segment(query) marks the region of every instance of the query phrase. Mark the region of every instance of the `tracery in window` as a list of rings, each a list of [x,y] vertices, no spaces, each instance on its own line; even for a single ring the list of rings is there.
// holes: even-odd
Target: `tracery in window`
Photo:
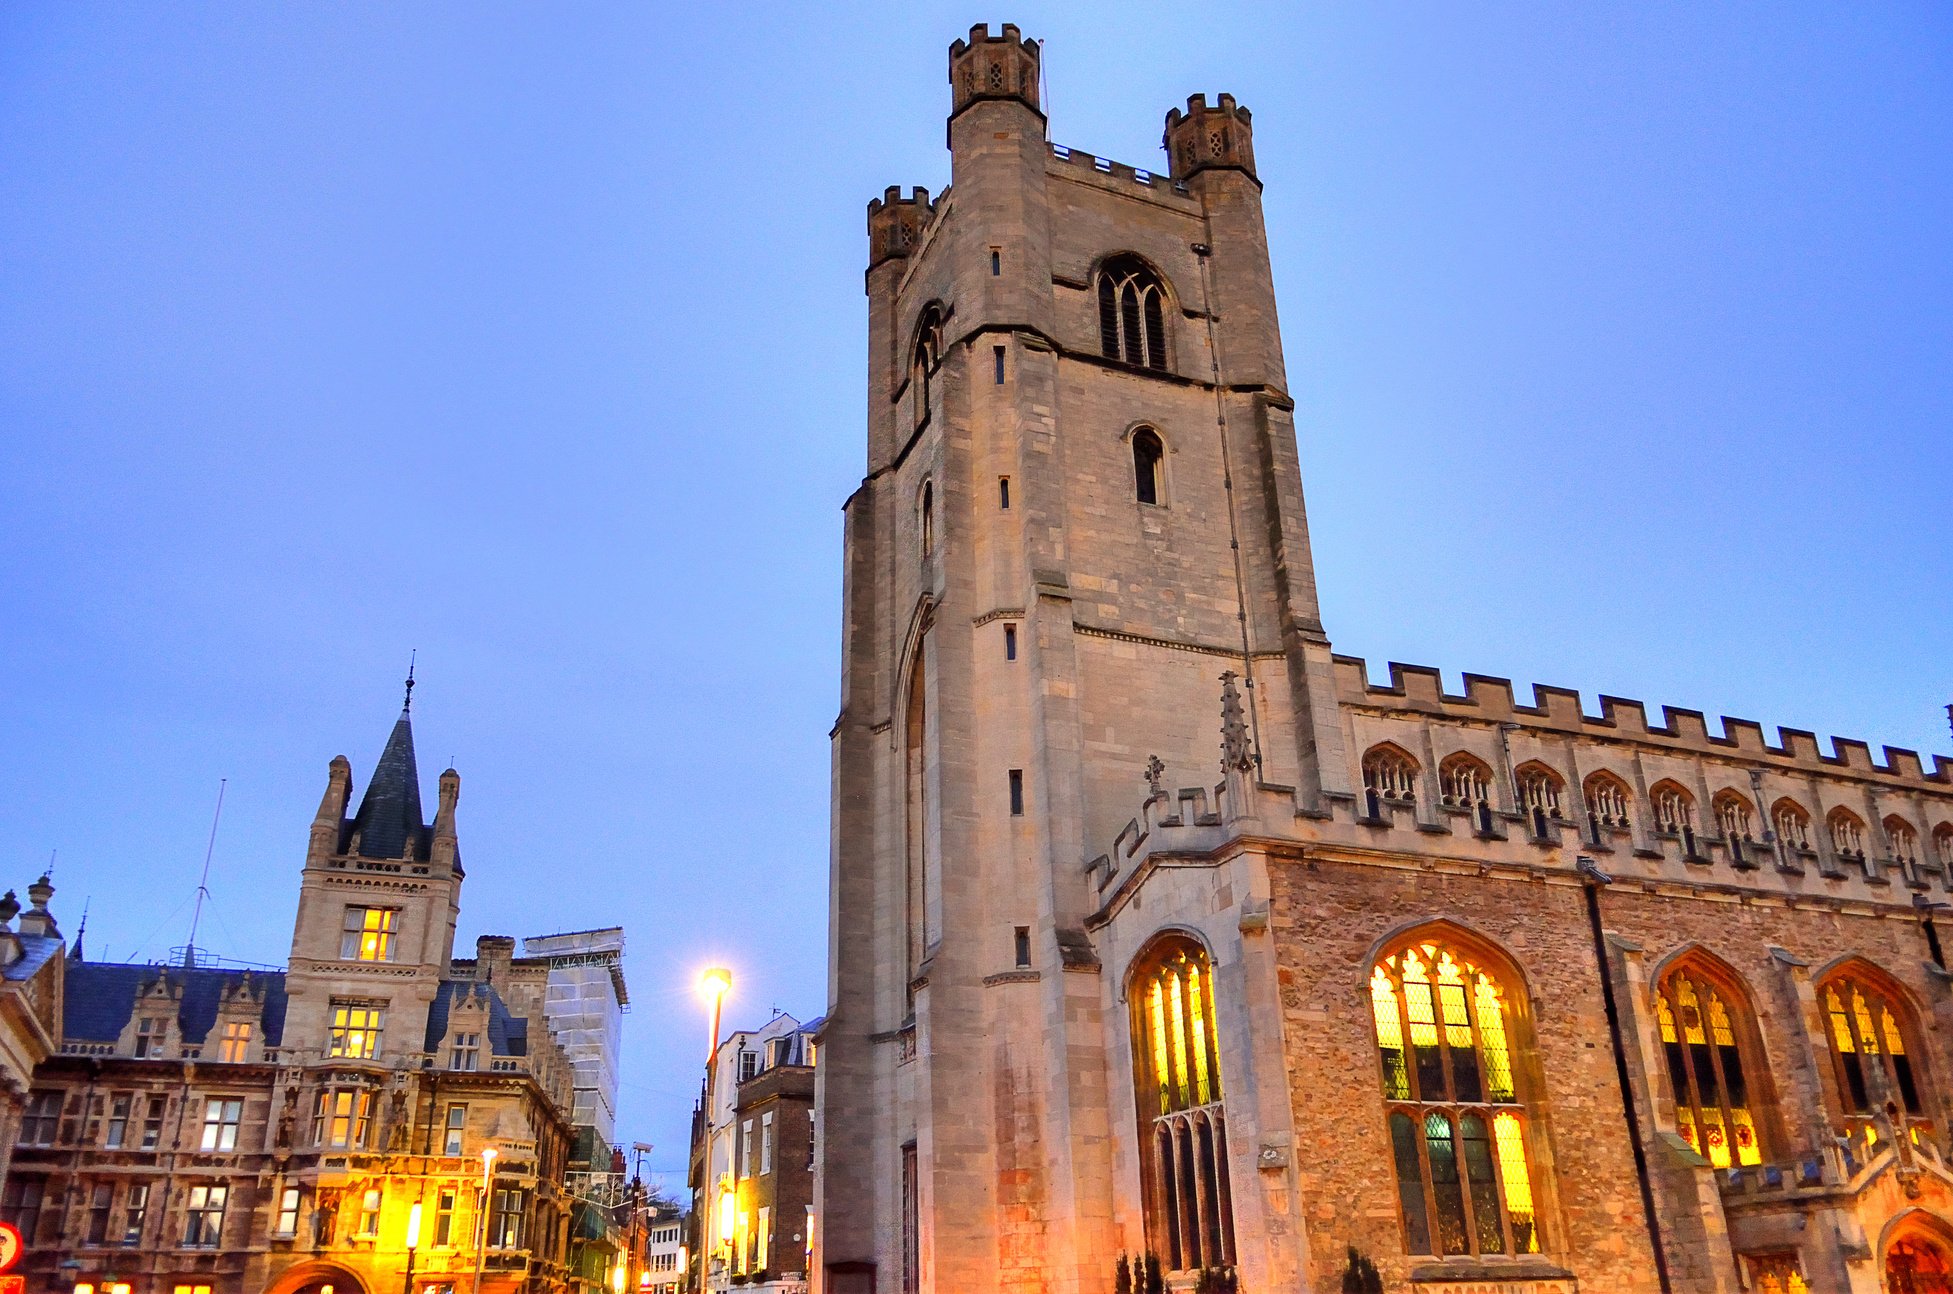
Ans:
[[[1131,436],[1136,496],[1138,503],[1159,505],[1163,500],[1163,476],[1164,450],[1159,435],[1150,428],[1139,428]]]
[[[1905,995],[1888,976],[1861,962],[1852,962],[1829,976],[1818,985],[1819,1004],[1824,1014],[1827,1041],[1845,1117],[1845,1131],[1851,1135],[1871,1124],[1875,1114],[1889,1102],[1904,1111],[1910,1123],[1930,1130],[1931,1124],[1921,1092],[1921,1076],[1916,1068],[1918,1026]]]
[[[1161,371],[1167,368],[1165,329],[1165,288],[1156,274],[1136,257],[1120,256],[1109,260],[1100,268],[1097,285],[1102,352],[1108,358]]]
[[[1474,809],[1490,800],[1491,769],[1473,755],[1460,752],[1449,756],[1440,763],[1439,774],[1441,802],[1447,806],[1470,808]]]
[[[1694,798],[1676,782],[1664,780],[1655,784],[1649,791],[1656,829],[1659,833],[1680,835],[1685,831],[1692,832],[1694,827]]]
[[[1752,841],[1754,837],[1754,814],[1753,807],[1748,799],[1734,790],[1725,789],[1717,793],[1712,802],[1712,807],[1719,829],[1726,838],[1732,841]]]
[[[1529,1149],[1530,1117],[1520,1071],[1528,1053],[1521,1039],[1521,1014],[1510,987],[1515,979],[1459,943],[1426,933],[1398,946],[1375,963],[1369,986],[1406,1251],[1413,1255],[1531,1254],[1540,1252],[1534,1165]]]
[[[1142,1183],[1148,1244],[1170,1271],[1233,1266],[1235,1255],[1219,1045],[1214,1014],[1211,964],[1204,947],[1189,937],[1168,934],[1156,942],[1137,965],[1130,981],[1131,1020],[1143,1160]]]
[[[1942,1237],[1916,1226],[1908,1228],[1894,1240],[1885,1255],[1885,1287],[1892,1294],[1953,1294],[1953,1251]]]
[[[1804,851],[1811,850],[1811,820],[1809,814],[1795,800],[1785,797],[1778,800],[1772,808],[1773,825],[1777,835],[1787,846]]]
[[[1883,827],[1893,860],[1908,867],[1916,866],[1919,860],[1918,840],[1917,833],[1905,819],[1896,815],[1891,815],[1884,818]]]
[[[1761,1164],[1765,1151],[1748,1074],[1763,1072],[1748,1003],[1732,976],[1712,970],[1705,959],[1691,958],[1665,973],[1653,999],[1676,1110],[1677,1130],[1686,1142],[1716,1168]]]
[[[1949,881],[1953,881],[1953,823],[1942,823],[1934,829],[1933,837],[1934,851],[1938,862],[1948,875]]]
[[[1562,803],[1565,783],[1558,773],[1546,765],[1536,761],[1530,761],[1517,768],[1514,775],[1522,809],[1529,814],[1555,820],[1563,819]]]
[[[1864,822],[1850,810],[1841,806],[1832,810],[1826,818],[1834,851],[1840,855],[1848,858],[1861,859],[1865,856],[1864,833]]]
[[[1361,767],[1365,789],[1381,800],[1408,803],[1414,802],[1418,766],[1415,760],[1400,748],[1389,742],[1372,747],[1363,757]]]
[[[928,419],[930,411],[933,375],[942,358],[942,315],[939,307],[932,303],[923,312],[918,322],[915,342],[911,352],[909,380],[911,423],[918,428]]]
[[[1622,780],[1607,772],[1596,772],[1588,777],[1584,784],[1584,796],[1588,812],[1597,833],[1600,828],[1628,828],[1631,796],[1626,785]]]

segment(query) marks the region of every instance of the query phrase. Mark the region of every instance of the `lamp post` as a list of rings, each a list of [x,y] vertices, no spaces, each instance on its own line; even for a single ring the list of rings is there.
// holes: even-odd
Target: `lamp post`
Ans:
[[[705,1159],[703,1171],[709,1181],[713,1160],[713,1103],[715,1088],[716,1054],[718,1048],[722,1005],[732,986],[732,973],[724,967],[711,967],[701,972],[698,981],[699,992],[708,999],[710,1006],[710,1025],[705,1094]],[[720,1237],[704,1235],[704,1231],[712,1228],[714,1219],[709,1199],[701,1201],[706,1215],[701,1226],[698,1279],[696,1288],[702,1294],[706,1288],[709,1257]]]
[[[404,1288],[405,1294],[413,1294],[413,1277],[416,1253],[419,1246],[422,1215],[422,1204],[417,1201],[411,1205],[407,1221],[405,1237],[405,1245],[407,1257]]]
[[[483,1174],[478,1199],[478,1239],[477,1256],[472,1285],[472,1294],[479,1294],[485,1258],[486,1243],[488,1238],[490,1190],[494,1163],[498,1153],[494,1147],[482,1149]]]

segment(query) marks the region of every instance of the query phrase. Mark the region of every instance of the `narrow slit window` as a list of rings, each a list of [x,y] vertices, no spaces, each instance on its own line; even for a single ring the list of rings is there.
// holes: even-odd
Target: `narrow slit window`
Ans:
[[[1017,660],[1017,630],[1015,625],[1007,624],[1004,627],[1004,637],[1005,659],[1009,661]]]
[[[1005,381],[1005,363],[1006,347],[996,345],[993,349],[994,367],[994,380],[996,385],[1002,385]]]
[[[1001,250],[993,247],[990,252],[990,266],[993,277],[1001,275]]]
[[[1149,428],[1142,428],[1132,435],[1132,444],[1136,497],[1139,503],[1157,505],[1162,501],[1162,482],[1163,446],[1158,435]]]
[[[1011,506],[1010,485],[1010,478],[1005,476],[999,478],[999,490],[1000,510],[1009,510]]]
[[[1009,771],[1009,791],[1010,813],[1014,816],[1021,816],[1024,812],[1024,787],[1022,770],[1013,769]]]
[[[1017,926],[1014,933],[1015,965],[1020,968],[1029,968],[1031,963],[1030,930],[1028,926]]]

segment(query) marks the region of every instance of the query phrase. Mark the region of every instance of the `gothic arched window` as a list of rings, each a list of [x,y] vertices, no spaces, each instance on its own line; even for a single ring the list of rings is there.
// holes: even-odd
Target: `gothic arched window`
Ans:
[[[1400,748],[1390,743],[1381,743],[1366,752],[1360,765],[1365,789],[1380,800],[1407,803],[1414,802],[1418,767],[1416,761]]]
[[[933,482],[925,482],[919,498],[918,509],[918,527],[920,551],[922,556],[926,558],[932,555],[935,536],[934,525]]]
[[[1928,1126],[1926,1108],[1921,1098],[1921,1079],[1913,1058],[1919,1055],[1917,1022],[1902,991],[1884,974],[1856,961],[1822,980],[1817,991],[1848,1133],[1855,1133],[1872,1122],[1874,1115],[1889,1103],[1902,1109],[1912,1123]]]
[[[1460,752],[1447,757],[1440,765],[1439,779],[1442,804],[1449,806],[1475,809],[1480,805],[1488,802],[1491,782],[1491,769],[1482,761],[1467,753]]]
[[[1892,860],[1909,867],[1916,866],[1919,860],[1918,838],[1916,832],[1907,820],[1896,815],[1889,815],[1884,820],[1883,825]]]
[[[1153,429],[1142,427],[1133,432],[1131,438],[1136,496],[1138,502],[1144,504],[1161,504],[1164,499],[1164,448],[1159,436]]]
[[[1734,790],[1725,789],[1717,793],[1712,802],[1712,808],[1719,828],[1726,838],[1732,841],[1750,841],[1754,839],[1754,814],[1753,807],[1748,799]]]
[[[1211,962],[1203,946],[1187,936],[1169,935],[1158,940],[1136,965],[1129,987],[1143,1170],[1142,1184],[1148,1245],[1171,1271],[1187,1271],[1234,1265],[1234,1245],[1219,1045],[1214,1017]]]
[[[1165,289],[1156,274],[1136,257],[1122,256],[1111,259],[1100,268],[1097,289],[1102,350],[1105,357],[1158,370],[1167,369],[1165,326]]]
[[[1953,1291],[1953,1252],[1942,1236],[1919,1226],[1909,1226],[1889,1245],[1884,1260],[1886,1289],[1893,1294],[1948,1294]]]
[[[1834,851],[1842,857],[1854,859],[1863,859],[1865,855],[1864,830],[1863,820],[1850,810],[1841,806],[1827,814],[1827,822]]]
[[[1664,780],[1655,784],[1649,791],[1656,829],[1659,833],[1679,835],[1694,828],[1694,801],[1689,792],[1673,781]]]
[[[1803,851],[1811,850],[1811,820],[1809,814],[1795,800],[1785,797],[1778,800],[1772,808],[1773,825],[1778,837],[1791,847]]]
[[[1399,943],[1374,965],[1369,985],[1406,1251],[1413,1255],[1515,1255],[1541,1252],[1524,1070],[1530,1051],[1522,1042],[1523,1005],[1512,989],[1516,978],[1446,935],[1425,931]]]
[[[1531,814],[1554,820],[1563,818],[1562,801],[1565,783],[1558,773],[1544,764],[1531,760],[1514,771],[1522,809]]]
[[[1589,775],[1584,784],[1584,796],[1588,812],[1597,836],[1601,828],[1627,828],[1629,824],[1629,809],[1632,797],[1625,783],[1620,778],[1603,771]]]
[[[1764,1150],[1749,1074],[1764,1072],[1747,999],[1733,977],[1710,966],[1706,959],[1694,957],[1665,973],[1657,987],[1654,1004],[1676,1111],[1677,1130],[1690,1147],[1717,1168],[1761,1164]]]
[[[910,386],[912,425],[919,427],[929,418],[933,374],[941,359],[942,337],[942,317],[939,307],[933,304],[925,308],[918,322],[915,343],[912,350],[909,382]]]

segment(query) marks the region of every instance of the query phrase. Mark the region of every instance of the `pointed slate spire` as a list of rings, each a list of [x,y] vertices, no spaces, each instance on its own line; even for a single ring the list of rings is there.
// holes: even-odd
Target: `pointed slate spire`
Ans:
[[[380,859],[397,859],[406,856],[410,841],[418,850],[425,827],[421,807],[416,759],[410,717],[411,694],[413,683],[410,668],[405,705],[394,726],[363,797],[353,823],[353,838],[357,843],[351,851],[361,857]]]

